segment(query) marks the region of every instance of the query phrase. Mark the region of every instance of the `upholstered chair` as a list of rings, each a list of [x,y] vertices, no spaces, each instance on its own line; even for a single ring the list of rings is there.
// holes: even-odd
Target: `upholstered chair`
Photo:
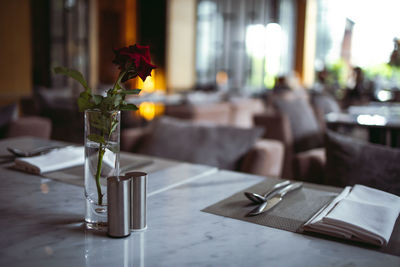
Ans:
[[[31,136],[38,137],[46,139],[50,139],[52,128],[52,124],[50,120],[46,118],[38,116],[25,116],[19,117],[17,116],[16,105],[11,105],[2,108],[0,112],[1,122],[1,137],[6,138],[21,136]]]
[[[162,117],[145,128],[136,128],[126,129],[121,132],[121,150],[171,159],[213,166],[223,169],[238,171],[265,176],[269,176],[280,177],[282,168],[284,153],[284,148],[282,142],[275,140],[269,140],[260,138],[262,134],[262,129],[254,128],[247,129],[208,123],[196,123],[192,121],[185,120],[181,120],[174,118]]]
[[[324,163],[323,138],[323,127],[321,127],[320,122],[313,107],[310,103],[308,95],[304,93],[300,94],[292,91],[286,91],[281,93],[275,94],[269,97],[268,102],[269,109],[266,112],[254,115],[254,124],[265,129],[263,138],[278,140],[282,142],[285,148],[285,155],[283,173],[283,177],[304,180],[310,175],[306,172],[313,169],[320,169],[320,162]],[[302,166],[316,163],[319,165],[314,168],[306,168]]]
[[[371,143],[344,135],[331,131],[327,131],[326,138],[326,162],[324,169],[322,180],[324,184],[342,187],[349,185],[360,184],[368,186],[391,193],[396,194],[400,196],[400,149]]]

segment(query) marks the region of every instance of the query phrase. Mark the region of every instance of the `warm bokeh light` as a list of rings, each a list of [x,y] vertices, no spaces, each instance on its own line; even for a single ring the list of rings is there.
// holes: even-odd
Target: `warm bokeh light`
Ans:
[[[141,78],[137,79],[137,88],[142,89],[143,92],[148,93],[152,93],[156,91],[166,91],[165,78],[164,72],[161,68],[157,68],[152,70],[151,75],[146,78],[145,82],[144,82],[140,79]]]
[[[218,85],[223,85],[227,84],[228,80],[228,74],[224,71],[219,71],[216,76],[216,81]]]
[[[152,70],[151,75],[146,78],[145,82],[144,83],[141,79],[137,79],[137,84],[138,88],[142,89],[142,91],[147,93],[151,93],[155,91],[155,70]]]
[[[47,184],[45,183],[44,183],[40,185],[41,192],[44,194],[48,194],[49,192],[49,188]]]
[[[139,106],[139,112],[140,116],[141,116],[147,120],[153,120],[155,117],[160,115],[164,113],[164,109],[165,109],[164,105],[161,103],[146,102],[142,102]]]

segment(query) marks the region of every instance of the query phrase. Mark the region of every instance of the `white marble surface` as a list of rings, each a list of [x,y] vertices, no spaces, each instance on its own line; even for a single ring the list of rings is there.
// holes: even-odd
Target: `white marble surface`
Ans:
[[[206,207],[260,181],[261,177],[225,171],[215,172],[192,179],[188,179],[187,183],[175,184],[148,197],[148,228],[145,232],[133,233],[129,238],[119,239],[108,238],[103,232],[86,231],[82,225],[84,210],[83,191],[81,187],[40,178],[36,176],[16,172],[1,166],[0,171],[0,235],[0,266],[138,266],[400,266],[400,258],[358,247],[327,240],[315,238],[201,212]],[[168,181],[168,175],[177,175],[176,172],[165,172],[163,177]]]

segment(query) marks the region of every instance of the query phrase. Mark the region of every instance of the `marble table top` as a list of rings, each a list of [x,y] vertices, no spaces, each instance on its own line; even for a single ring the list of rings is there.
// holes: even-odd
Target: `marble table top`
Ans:
[[[154,183],[159,187],[148,195],[147,219],[148,229],[142,232],[135,232],[123,239],[110,238],[104,232],[88,230],[83,226],[84,206],[83,187],[15,171],[2,164],[0,168],[0,234],[0,266],[157,266],[349,266],[400,266],[400,258],[355,246],[298,234],[202,212],[202,209],[263,180],[263,177],[228,171],[219,171],[191,172],[191,165],[195,170],[197,165],[186,164],[182,167],[172,164],[148,177],[150,181],[163,180],[163,183]],[[0,154],[5,143],[0,140]],[[179,176],[184,178],[175,180]]]

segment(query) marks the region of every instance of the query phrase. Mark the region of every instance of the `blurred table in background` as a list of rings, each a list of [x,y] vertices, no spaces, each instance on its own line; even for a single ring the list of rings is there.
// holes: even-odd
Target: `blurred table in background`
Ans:
[[[353,106],[349,107],[347,113],[330,113],[325,116],[328,128],[336,131],[340,131],[340,128],[348,128],[361,127],[367,129],[368,133],[368,141],[379,144],[395,147],[400,147],[400,103],[386,103],[372,102],[368,105],[364,106]]]

